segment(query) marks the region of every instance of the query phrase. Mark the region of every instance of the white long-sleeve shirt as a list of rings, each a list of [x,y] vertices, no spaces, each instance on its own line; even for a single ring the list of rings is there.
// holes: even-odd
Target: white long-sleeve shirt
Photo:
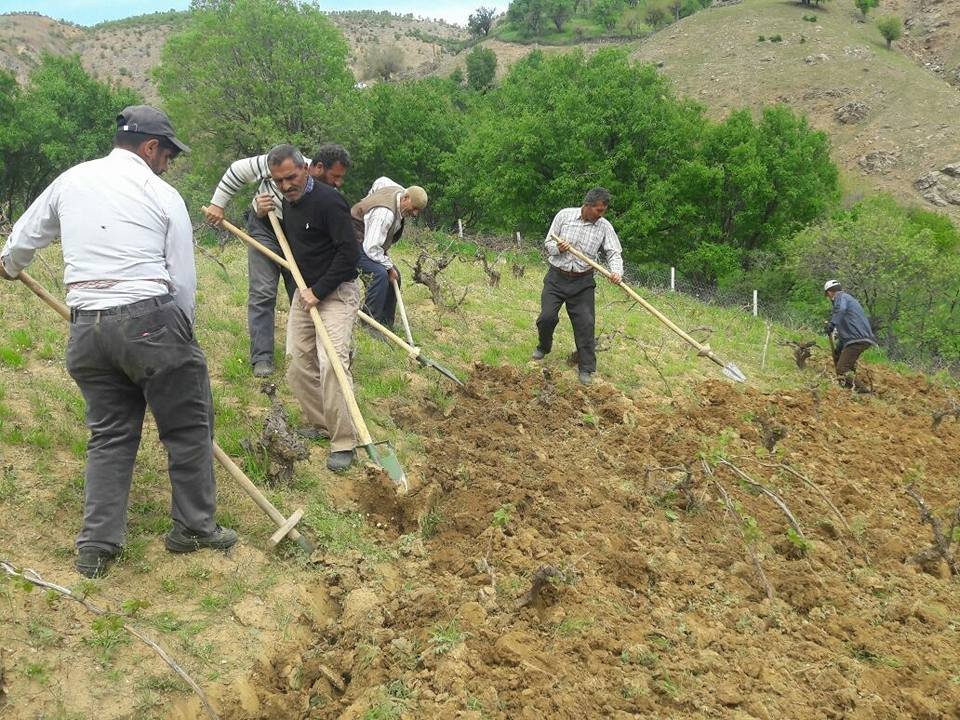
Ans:
[[[0,259],[9,275],[16,276],[30,264],[36,252],[61,237],[64,260],[64,282],[68,286],[67,305],[78,309],[102,309],[127,304],[169,292],[191,320],[194,316],[196,281],[192,226],[183,200],[177,191],[153,172],[143,159],[128,150],[116,148],[105,157],[78,165],[66,171],[53,181],[18,220],[0,254]],[[95,281],[103,286],[90,287]]]
[[[605,218],[600,218],[594,223],[583,220],[580,207],[562,209],[558,212],[553,221],[545,241],[545,246],[548,253],[548,262],[558,268],[570,272],[584,272],[590,269],[589,265],[570,253],[560,253],[554,235],[566,241],[573,247],[592,259],[596,259],[600,250],[603,250],[611,272],[623,275],[622,247],[618,237],[611,223]]]
[[[282,220],[282,212],[283,196],[273,181],[267,162],[267,154],[245,158],[234,161],[223,175],[214,192],[211,203],[221,208],[226,207],[227,203],[247,184],[258,183],[257,195],[264,194],[269,194],[273,197],[275,206],[275,214]],[[256,202],[255,197],[250,205],[256,210]],[[310,165],[312,160],[305,158],[305,162]]]
[[[387,254],[386,240],[388,236],[392,237],[399,229],[402,219],[399,207],[399,199],[402,194],[402,189],[398,192],[393,211],[383,207],[375,207],[364,215],[364,231],[363,252],[367,257],[389,269],[395,266]],[[389,178],[381,175],[372,185],[368,195],[388,186],[400,186]]]

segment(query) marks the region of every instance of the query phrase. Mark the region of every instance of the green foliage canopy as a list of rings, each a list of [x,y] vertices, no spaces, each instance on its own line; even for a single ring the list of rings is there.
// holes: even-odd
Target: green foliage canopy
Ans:
[[[125,106],[142,102],[133,90],[116,88],[96,81],[84,71],[77,56],[63,57],[44,54],[25,87],[18,87],[12,75],[0,71],[0,210],[12,219],[23,211],[55,177],[73,165],[105,155],[110,151],[116,128],[116,116]]]
[[[496,70],[497,60],[496,54],[490,49],[477,46],[467,55],[466,62],[468,85],[472,90],[483,91],[493,86]]]
[[[903,25],[901,19],[897,16],[890,15],[879,18],[876,23],[877,29],[886,42],[887,49],[890,49],[893,42],[901,38],[903,34]]]
[[[213,181],[228,163],[240,157],[261,154],[280,141],[308,149],[322,142],[349,136],[351,89],[355,81],[346,64],[348,47],[341,33],[317,7],[288,0],[209,0],[195,4],[190,23],[183,30],[169,38],[155,74],[160,94],[177,129],[196,147],[191,161]]]

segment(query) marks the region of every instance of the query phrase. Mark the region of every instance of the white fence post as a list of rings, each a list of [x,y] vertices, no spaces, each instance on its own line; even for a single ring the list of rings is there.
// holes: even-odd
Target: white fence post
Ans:
[[[758,291],[753,289],[753,311],[752,313],[754,317],[758,316]]]
[[[670,290],[675,292],[675,268],[671,266],[670,273]]]
[[[463,224],[461,219],[458,219],[458,237],[463,240]]]
[[[521,233],[517,230],[516,235],[517,245],[518,249],[521,249],[522,247],[521,237]]]

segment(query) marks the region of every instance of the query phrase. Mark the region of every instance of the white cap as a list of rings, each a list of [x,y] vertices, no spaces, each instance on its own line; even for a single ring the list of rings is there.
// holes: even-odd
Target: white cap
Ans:
[[[833,289],[840,289],[841,285],[839,281],[834,279],[826,281],[824,285],[824,293]]]

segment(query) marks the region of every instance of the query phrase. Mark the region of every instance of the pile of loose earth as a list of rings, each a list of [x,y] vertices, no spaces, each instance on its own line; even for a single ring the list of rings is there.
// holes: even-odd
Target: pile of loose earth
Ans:
[[[948,525],[960,501],[960,423],[948,418],[934,427],[932,415],[951,403],[946,393],[923,380],[874,368],[875,396],[857,396],[825,384],[774,394],[707,381],[684,400],[628,399],[608,384],[580,387],[545,372],[478,366],[463,393],[447,404],[397,405],[391,413],[399,426],[424,438],[424,484],[407,498],[393,498],[382,478],[372,476],[341,491],[363,507],[397,557],[387,561],[319,554],[315,559],[339,612],[307,642],[293,643],[257,668],[238,694],[225,687],[218,695],[226,718],[556,718],[660,716],[713,717],[948,718],[960,713],[959,659],[960,597],[948,560],[929,550],[934,538],[906,487]],[[180,716],[200,717],[195,703]]]

